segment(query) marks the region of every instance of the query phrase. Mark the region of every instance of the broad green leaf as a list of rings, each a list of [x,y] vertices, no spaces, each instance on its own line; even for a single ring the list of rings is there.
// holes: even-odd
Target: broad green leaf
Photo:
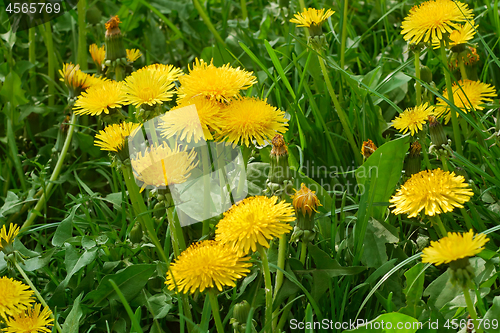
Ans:
[[[401,177],[401,173],[405,156],[409,148],[409,137],[407,136],[386,143],[379,147],[365,162],[365,163],[356,170],[356,176],[359,187],[361,191],[367,190],[365,184],[370,176],[373,177],[372,181],[376,182],[374,188],[373,203],[387,203],[394,192],[396,186]],[[386,206],[373,206],[372,216],[378,220],[383,220],[384,211],[386,210]]]
[[[417,319],[400,313],[394,312],[390,313],[384,314],[379,316],[373,320],[365,323],[363,327],[357,327],[361,325],[359,325],[354,329],[346,330],[342,332],[373,332],[396,333],[415,333],[419,329],[424,327],[423,323],[419,323]]]
[[[0,217],[4,217],[11,214],[18,212],[21,208],[22,206],[22,202],[19,198],[14,192],[10,191],[8,191],[3,205],[0,209]]]
[[[96,256],[98,248],[94,248],[88,251],[84,251],[81,256],[76,249],[70,244],[66,243],[65,246],[66,251],[65,260],[67,274],[64,280],[61,281],[54,294],[61,292],[65,289],[71,278],[71,277],[81,269],[92,262],[93,262]]]
[[[21,263],[21,265],[25,271],[34,271],[44,267],[47,266],[55,251],[54,247],[40,256],[26,260],[25,261],[23,266]]]
[[[10,102],[12,107],[14,108],[18,106],[29,102],[25,97],[25,92],[22,88],[22,82],[20,78],[16,72],[10,72],[6,77],[3,85],[0,90],[0,94],[4,103]]]
[[[481,328],[483,328],[485,332],[490,333],[500,333],[500,296],[494,297],[491,306],[484,316]]]
[[[360,266],[348,267],[344,267],[339,264],[335,259],[331,258],[328,254],[312,243],[308,243],[308,250],[316,266],[315,270],[304,271],[300,271],[300,273],[306,272],[310,272],[319,271],[326,273],[330,278],[343,275],[353,275],[358,274],[366,269],[366,267]]]
[[[136,264],[128,267],[118,273],[107,275],[101,280],[97,289],[91,292],[85,297],[85,301],[92,300],[95,306],[99,305],[103,302],[107,300],[109,301],[118,299],[118,296],[113,288],[109,283],[110,278],[115,282],[127,301],[131,300],[140,292],[154,272],[157,266],[153,264]]]
[[[81,309],[80,306],[80,302],[83,295],[83,293],[81,293],[74,301],[72,308],[63,325],[62,326],[62,333],[78,333],[80,325],[79,324],[81,318],[83,314]]]
[[[421,305],[421,301],[423,290],[424,290],[425,272],[424,270],[425,264],[419,263],[413,267],[405,272],[406,282],[406,288],[402,290],[406,297],[406,302],[407,306],[403,309],[407,309],[399,312],[410,315],[418,319],[419,313],[418,307]]]
[[[55,246],[62,246],[66,240],[72,237],[73,225],[73,221],[76,211],[81,204],[78,204],[73,206],[69,214],[59,225],[56,230],[51,243]]]
[[[364,239],[364,244],[363,259],[368,267],[379,267],[385,263],[388,259],[386,252],[386,243],[396,243],[400,240],[397,236],[397,230],[386,223],[382,223],[371,217],[368,222],[367,229]]]
[[[447,271],[441,275],[429,284],[429,286],[425,289],[423,297],[430,296],[427,302],[428,305],[440,309],[446,304],[455,298],[458,294],[462,293],[460,288],[454,288],[449,280],[449,276]]]

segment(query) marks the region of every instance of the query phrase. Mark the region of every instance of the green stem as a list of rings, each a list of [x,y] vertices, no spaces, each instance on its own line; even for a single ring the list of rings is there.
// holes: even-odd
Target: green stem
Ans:
[[[263,271],[265,282],[265,297],[266,301],[265,310],[265,326],[267,326],[265,330],[266,333],[272,333],[272,303],[273,299],[272,294],[272,284],[267,255],[266,251],[263,248],[261,244],[257,244],[257,249],[261,256]]]
[[[442,221],[439,216],[440,215],[437,215],[433,216],[428,216],[430,220],[436,229],[438,235],[441,234],[441,238],[447,236],[447,231]]]
[[[172,246],[174,250],[175,257],[179,257],[180,253],[186,249],[186,245],[184,237],[182,233],[182,229],[179,223],[175,218],[174,213],[174,206],[172,206],[167,208],[167,214],[171,235]]]
[[[154,223],[151,217],[147,212],[147,208],[140,193],[137,185],[132,174],[131,166],[124,166],[122,170],[125,182],[131,202],[138,219],[141,224],[142,221],[142,227],[148,231],[148,235],[155,246],[158,255],[164,262],[168,262],[168,259],[157,237],[154,227]]]
[[[451,109],[451,105],[454,105],[454,100],[451,79],[445,48],[444,41],[441,41],[441,46],[440,50],[441,54],[441,59],[443,63],[444,68],[444,72],[446,84],[446,88],[448,93],[448,99],[450,103],[450,108],[452,124],[454,135],[456,150],[461,156],[463,153],[460,130],[458,122],[458,116],[455,110]]]
[[[307,249],[307,243],[302,240],[301,243],[301,247],[300,262],[304,265],[305,265]]]
[[[325,65],[324,60],[321,55],[318,55],[318,58],[328,91],[332,100],[342,125],[352,149],[357,162],[361,166],[362,162],[361,156],[358,151],[359,150],[354,139],[348,119],[346,114],[342,108],[337,98],[332,85]]]
[[[478,318],[475,308],[470,296],[469,292],[469,288],[468,288],[464,286],[463,289],[464,297],[466,302],[470,317],[473,319],[474,323],[475,331],[478,333],[482,333],[483,331],[476,322],[477,322]]]
[[[204,236],[209,234],[209,225],[210,219],[209,221],[211,203],[210,180],[210,172],[211,174],[210,165],[210,156],[208,149],[209,145],[201,146],[201,153],[203,173],[203,214],[204,212],[203,218],[202,235]]]
[[[79,35],[78,36],[78,59],[77,61],[80,66],[80,70],[84,71],[88,69],[87,57],[87,53],[86,34],[87,36],[86,27],[86,10],[87,0],[79,0],[77,4],[78,22]]]
[[[45,308],[49,308],[50,309],[49,307],[35,286],[24,271],[19,265],[16,260],[14,263],[16,268],[23,277],[26,282],[30,287],[33,291],[40,302]],[[54,324],[59,333],[62,333],[62,330],[59,324],[51,311],[49,317],[54,320]]]
[[[226,47],[225,43],[211,22],[209,17],[205,12],[199,1],[200,0],[193,0],[194,5],[199,14],[209,30],[211,31],[217,41],[225,47]]]
[[[35,27],[33,27],[29,29],[29,62],[34,65],[35,65],[36,61],[36,32]],[[30,81],[30,87],[33,95],[35,95],[37,91],[36,72],[36,67],[32,67],[29,71]]]
[[[221,319],[219,311],[219,306],[217,298],[216,291],[212,289],[208,291],[208,295],[212,310],[213,315],[217,330],[218,333],[224,333],[224,328]]]
[[[461,75],[461,79],[463,80],[467,80],[468,79],[466,69],[464,64],[463,57],[464,56],[460,55],[459,54],[458,59],[459,57],[458,62]]]
[[[46,200],[50,197],[50,193],[62,169],[63,164],[69,148],[71,144],[72,138],[74,132],[76,120],[76,115],[73,113],[70,121],[67,134],[62,150],[52,174],[42,196],[35,206],[34,211],[40,211],[45,204]],[[35,220],[38,215],[33,212],[32,211],[30,215],[23,225],[21,229],[23,230],[29,227],[33,224]]]
[[[340,65],[342,69],[345,69],[345,52],[346,48],[347,30],[347,22],[348,4],[348,0],[344,0],[343,5],[343,12],[342,27],[341,44],[340,61]],[[343,89],[339,89],[339,98],[342,102],[343,100]]]
[[[117,64],[115,67],[115,77],[116,81],[121,81],[123,80],[125,76],[123,67],[121,65]]]
[[[277,264],[278,268],[284,269],[285,265],[286,254],[287,246],[287,236],[288,235],[284,234],[279,237],[278,259]],[[277,294],[283,283],[284,276],[282,271],[278,270],[277,269],[276,276],[275,286],[274,293],[274,298],[275,298]]]
[[[440,156],[441,163],[442,161],[443,170],[445,171],[449,171],[448,164],[446,158],[442,153]]]
[[[240,0],[242,16],[242,19],[245,20],[247,19],[248,15],[246,3],[246,0]]]
[[[55,54],[53,43],[52,31],[50,21],[49,21],[44,24],[45,31],[44,32],[44,38],[48,56],[48,72],[47,74],[49,78],[48,85],[48,105],[53,107],[55,98],[55,67],[56,63]]]
[[[422,87],[419,81],[421,77],[420,72],[420,50],[416,50],[414,56],[414,58],[416,78],[417,79],[415,83],[416,85],[416,105],[420,105],[422,102]]]

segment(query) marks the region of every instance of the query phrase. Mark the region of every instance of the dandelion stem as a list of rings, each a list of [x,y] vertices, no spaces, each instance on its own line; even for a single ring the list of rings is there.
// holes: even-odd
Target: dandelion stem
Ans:
[[[304,266],[305,264],[307,249],[307,244],[306,242],[302,240],[301,243],[301,248],[300,261]]]
[[[473,303],[470,296],[469,292],[469,288],[465,286],[463,286],[463,290],[464,296],[466,302],[470,317],[473,319],[475,330],[478,333],[482,333],[483,331],[479,326],[481,325],[475,323],[478,321],[478,317]]]
[[[14,259],[14,263],[16,268],[23,277],[26,282],[30,287],[33,291],[40,302],[45,308],[49,308],[49,307],[35,286],[24,271]],[[49,317],[54,320],[54,324],[59,333],[62,333],[62,330],[59,324],[51,311]]]
[[[436,229],[436,233],[437,231],[438,235],[441,234],[441,237],[446,237],[447,235],[447,231],[442,221],[439,216],[440,215],[436,215],[434,216],[428,216],[431,222]]]
[[[246,2],[246,0],[240,0],[241,9],[242,15],[242,20],[246,20],[248,16]]]
[[[343,3],[343,7],[342,28],[341,43],[340,62],[340,66],[343,70],[344,69],[345,63],[345,51],[346,47],[347,31],[347,22],[348,4],[348,0],[344,0]],[[339,98],[342,102],[343,100],[343,89],[339,89]]]
[[[208,291],[208,295],[212,310],[213,315],[217,330],[218,333],[224,333],[224,330],[219,311],[219,306],[217,298],[216,291],[212,289]]]
[[[138,219],[142,224],[143,228],[147,230],[149,236],[154,245],[159,256],[164,262],[169,262],[158,239],[154,227],[153,221],[148,213],[142,197],[139,191],[137,184],[135,183],[131,168],[130,166],[124,166],[122,169],[123,174],[131,202]]]
[[[287,250],[287,236],[288,235],[284,234],[279,237],[278,258],[277,265],[279,269],[276,271],[276,276],[274,293],[273,300],[276,299],[277,294],[283,283],[284,276],[282,271],[280,269],[284,269]],[[276,327],[278,323],[278,317],[280,308],[279,306],[273,314],[274,319],[273,321],[272,328],[273,332],[276,331]]]
[[[75,127],[76,120],[76,116],[73,112],[68,129],[67,134],[62,150],[52,174],[46,187],[40,199],[37,203],[34,209],[31,213],[28,218],[23,225],[21,229],[23,230],[29,227],[33,224],[35,220],[38,215],[34,211],[39,212],[45,204],[46,200],[50,197],[50,193],[62,169],[63,164],[72,140],[73,135]]]
[[[79,0],[77,4],[78,20],[78,29],[79,33],[78,38],[78,58],[77,62],[80,66],[80,70],[84,71],[88,69],[87,58],[87,53],[86,34],[87,36],[86,27],[86,10],[87,0]]]
[[[356,160],[359,165],[363,164],[362,163],[361,156],[358,151],[359,150],[354,139],[348,119],[346,114],[342,108],[338,100],[330,80],[328,72],[324,63],[324,58],[320,55],[318,55],[318,58],[328,91],[332,100],[342,125],[352,149]]]
[[[179,257],[180,253],[185,250],[186,246],[184,237],[182,233],[182,229],[178,221],[176,221],[174,214],[174,206],[172,206],[167,208],[167,214],[171,235],[172,246],[174,250],[175,257]]]
[[[209,17],[205,12],[199,1],[200,0],[193,0],[194,5],[199,14],[209,30],[211,31],[217,41],[225,47],[225,43],[211,22]]]
[[[417,79],[415,83],[416,91],[416,105],[420,105],[422,101],[422,87],[419,81],[421,77],[420,72],[420,51],[421,50],[417,49],[414,54],[415,60],[414,58],[415,66],[415,73],[416,79]]]
[[[115,67],[115,77],[116,81],[122,81],[124,78],[124,70],[122,66],[118,64]]]
[[[263,271],[265,282],[265,296],[266,300],[265,311],[265,324],[266,328],[264,332],[269,333],[273,332],[271,326],[267,327],[267,325],[271,325],[272,319],[272,303],[273,299],[272,294],[272,284],[267,255],[266,251],[263,248],[261,244],[257,244],[257,249],[261,256]]]
[[[456,111],[451,108],[452,105],[454,105],[454,100],[451,79],[444,42],[445,41],[441,41],[441,46],[440,50],[441,54],[441,59],[443,63],[444,68],[444,72],[449,103],[450,103],[450,109],[455,142],[457,152],[461,155],[463,155],[463,152],[461,140],[461,135]]]
[[[459,57],[458,62],[461,75],[461,79],[463,80],[467,80],[468,79],[466,70],[463,59],[462,55],[460,55],[459,54],[458,59]]]
[[[449,171],[448,164],[446,158],[442,153],[440,156],[441,163],[442,161],[443,170],[445,171]]]

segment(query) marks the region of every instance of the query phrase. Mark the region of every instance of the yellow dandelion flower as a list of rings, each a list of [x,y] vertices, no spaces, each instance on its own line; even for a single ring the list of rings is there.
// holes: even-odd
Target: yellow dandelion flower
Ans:
[[[210,129],[220,132],[219,126],[221,110],[222,106],[218,102],[210,100],[202,96],[198,96],[188,100],[184,99],[179,102],[177,106],[173,108],[161,117],[160,126],[163,130],[161,134],[167,139],[175,136],[181,140],[186,140],[189,144],[192,140],[196,143],[202,139],[208,140],[213,139]]]
[[[363,142],[361,150],[361,154],[366,158],[369,158],[377,148],[376,145],[371,141],[373,140],[368,139],[368,140]]]
[[[169,185],[184,183],[190,175],[190,172],[199,162],[193,163],[198,155],[194,150],[187,152],[187,146],[183,150],[178,146],[172,149],[164,143],[161,145],[149,148],[143,153],[139,152],[135,158],[131,159],[132,166],[137,179],[143,183],[141,191],[147,186],[162,187]]]
[[[465,22],[463,25],[458,25],[457,29],[452,31],[449,36],[449,47],[451,48],[458,45],[465,44],[472,40],[475,34],[475,29],[479,28],[477,25],[475,27],[473,19],[469,22]],[[440,41],[436,39],[433,42],[433,48],[440,48]]]
[[[105,81],[105,79],[101,79],[87,74],[81,71],[79,65],[74,65],[71,63],[65,63],[62,70],[58,70],[61,77],[60,81],[64,82],[69,90],[72,97],[77,96],[83,91],[92,86],[98,85]]]
[[[1,250],[6,247],[13,244],[15,238],[19,233],[20,228],[17,225],[10,223],[8,231],[7,230],[6,225],[3,225],[1,229],[0,230],[0,250]]]
[[[0,278],[0,317],[5,319],[9,316],[13,316],[17,314],[22,312],[28,308],[33,301],[32,297],[34,292],[26,285],[19,281],[13,280],[12,278],[8,278],[4,276]]]
[[[464,112],[466,113],[471,110],[483,110],[484,108],[483,104],[491,102],[497,95],[495,88],[491,85],[477,81],[467,80],[462,80],[457,83],[453,84],[452,88],[453,94],[454,104]],[[443,99],[438,98],[435,114],[436,117],[445,117],[445,124],[447,124],[451,118],[451,115],[449,106]],[[448,97],[447,89],[444,89],[443,96]]]
[[[443,213],[450,212],[456,207],[463,208],[463,203],[469,201],[473,193],[463,176],[448,172],[440,169],[422,171],[413,175],[409,180],[405,182],[397,192],[390,200],[392,211],[395,215],[402,214],[409,214],[408,217],[415,217],[421,211],[425,209],[425,215],[432,216]]]
[[[89,48],[90,53],[94,63],[98,68],[102,67],[103,62],[104,64],[105,54],[105,47],[103,44],[100,48],[95,44],[91,44]]]
[[[175,81],[178,80],[179,76],[184,75],[183,71],[179,68],[172,65],[158,64],[154,64],[143,67],[137,71],[146,70],[150,70],[159,72],[163,75],[167,76],[167,80],[171,81]]]
[[[472,10],[465,4],[459,1],[447,0],[430,0],[418,5],[414,6],[404,20],[402,24],[402,32],[405,40],[411,43],[417,44],[421,41],[425,42],[438,43],[442,40],[444,34],[450,33],[459,28],[457,23],[466,21],[472,19]]]
[[[123,90],[127,94],[126,99],[128,103],[137,106],[144,104],[151,106],[172,100],[174,84],[169,78],[169,77],[160,71],[156,71],[151,69],[143,69],[135,72],[126,78]]]
[[[127,60],[130,62],[134,62],[143,55],[142,54],[139,49],[126,49],[127,56]]]
[[[479,253],[484,249],[484,245],[489,241],[485,234],[474,234],[472,230],[459,234],[460,233],[454,233],[448,232],[447,237],[443,237],[438,241],[431,241],[431,245],[423,250],[422,258],[422,262],[427,263],[431,263],[437,265],[449,263],[457,260],[474,256]]]
[[[296,23],[298,27],[305,27],[309,28],[313,26],[320,26],[331,16],[336,12],[330,9],[325,10],[325,9],[304,8],[302,13],[295,13],[294,18],[290,19],[290,23]]]
[[[212,240],[206,240],[192,245],[180,254],[180,255],[170,266],[165,284],[167,284],[169,290],[173,290],[177,287],[178,291],[185,293],[194,293],[197,291],[202,292],[206,289],[215,287],[221,292],[224,286],[236,287],[235,281],[247,275],[251,271],[247,268],[251,266],[248,257],[242,257],[229,247]]]
[[[6,321],[7,327],[6,333],[48,333],[52,332],[51,326],[53,326],[52,322],[55,321],[49,317],[53,313],[47,306],[41,311],[41,304],[36,304],[31,308],[28,311],[17,314],[10,318]]]
[[[189,74],[179,77],[181,85],[178,92],[180,98],[187,99],[200,95],[220,102],[224,102],[239,96],[241,90],[247,89],[257,82],[255,77],[249,72],[237,68],[233,68],[228,64],[221,67],[217,67],[213,65],[213,61],[209,64],[201,60],[196,59],[193,67],[189,69]]]
[[[256,98],[249,98],[245,97],[233,101],[223,110],[221,122],[221,133],[227,141],[233,143],[234,146],[239,143],[249,146],[254,139],[260,145],[264,145],[265,140],[270,140],[277,134],[281,134],[286,132],[288,124],[284,112],[268,104],[265,100],[261,100]]]
[[[420,130],[422,130],[423,126],[428,118],[434,111],[434,106],[432,106],[427,103],[407,109],[393,120],[392,126],[397,129],[404,134],[409,130],[410,130],[412,136]]]
[[[292,197],[292,204],[294,208],[296,213],[300,210],[304,216],[307,214],[310,216],[317,211],[318,206],[322,206],[318,198],[315,193],[315,191],[311,191],[304,183],[301,183],[301,187],[298,191],[294,189],[295,193]]]
[[[99,133],[95,137],[94,145],[100,147],[104,151],[120,152],[126,145],[128,141],[128,136],[130,136],[133,131],[141,125],[137,123],[128,122],[124,122],[120,124],[112,124],[107,126],[104,130],[100,130]]]
[[[277,203],[278,198],[274,196],[270,198],[263,196],[256,196],[247,198],[232,206],[228,211],[224,213],[224,218],[219,221],[216,230],[216,240],[229,245],[241,255],[257,250],[257,244],[269,248],[268,240],[282,235],[289,232],[292,228],[290,224],[287,223],[295,220],[293,207],[284,201]]]
[[[108,114],[115,108],[120,108],[121,106],[126,104],[126,96],[123,91],[123,82],[110,81],[106,81],[101,84],[90,87],[87,91],[82,93],[76,102],[73,110],[77,115],[88,114],[93,116],[102,114],[103,112]]]

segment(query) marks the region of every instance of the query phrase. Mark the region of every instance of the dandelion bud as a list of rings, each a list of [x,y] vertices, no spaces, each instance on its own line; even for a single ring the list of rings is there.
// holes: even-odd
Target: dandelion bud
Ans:
[[[407,177],[411,177],[412,175],[420,172],[421,170],[421,151],[422,147],[418,141],[414,141],[411,145],[409,156],[407,157],[405,165],[405,174]]]
[[[282,184],[284,180],[289,179],[290,177],[290,172],[288,162],[288,151],[283,136],[278,133],[272,140],[272,149],[270,155],[270,165],[269,180],[271,183]]]
[[[469,258],[464,258],[450,262],[448,270],[449,278],[452,285],[457,285],[460,287],[467,287],[468,281],[472,280],[475,276],[474,270],[470,263]]]
[[[136,244],[142,241],[143,231],[141,226],[139,222],[136,222],[133,227],[130,233],[129,238],[132,243]]]
[[[420,76],[421,80],[427,83],[428,83],[432,82],[433,78],[433,75],[431,70],[426,66],[421,66],[420,71]]]
[[[368,140],[363,142],[361,150],[361,154],[363,155],[365,159],[370,157],[377,148],[375,144],[369,139]]]
[[[9,226],[8,232],[6,226],[4,224],[0,230],[0,251],[4,252],[6,255],[11,253],[14,252],[13,243],[15,238],[19,233],[19,226],[15,225],[11,223]]]
[[[318,207],[322,205],[314,192],[307,188],[303,182],[301,185],[301,189],[292,196],[292,204],[295,210],[297,219],[297,224],[294,229],[291,239],[293,241],[297,241],[301,239],[306,242],[312,241],[315,236],[315,226],[314,217]]]
[[[448,144],[448,140],[445,133],[442,125],[437,120],[434,116],[430,116],[428,117],[429,123],[429,130],[432,142],[438,149],[447,144]]]
[[[246,332],[246,325],[250,310],[250,304],[245,300],[234,306],[233,312],[233,316],[230,321],[231,324],[235,333],[242,333]],[[252,327],[251,331],[252,333],[256,332],[255,327],[256,322],[252,319]]]
[[[105,38],[105,59],[112,61],[123,58],[127,58],[126,50],[124,46],[123,41],[122,34],[118,26],[121,22],[117,16],[113,16],[105,25],[106,29]]]

